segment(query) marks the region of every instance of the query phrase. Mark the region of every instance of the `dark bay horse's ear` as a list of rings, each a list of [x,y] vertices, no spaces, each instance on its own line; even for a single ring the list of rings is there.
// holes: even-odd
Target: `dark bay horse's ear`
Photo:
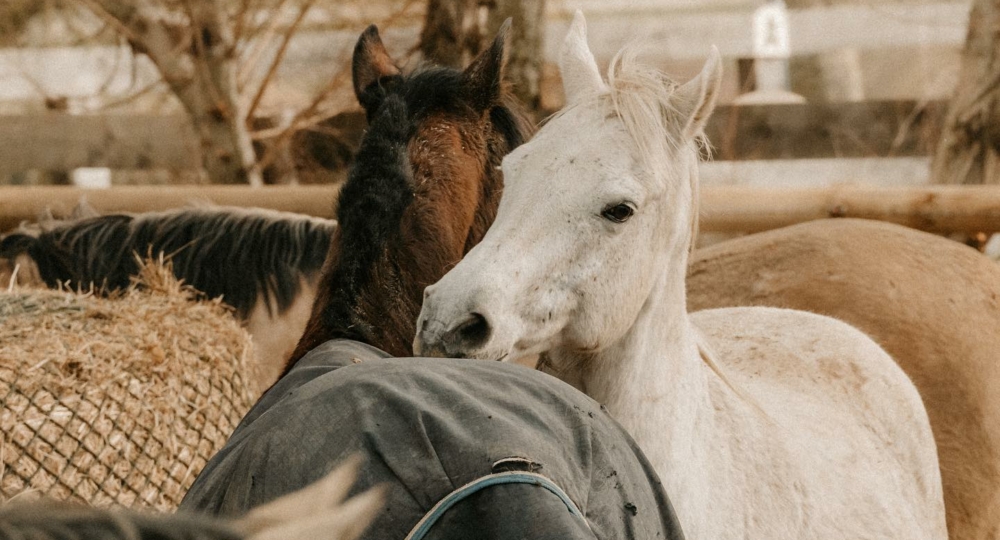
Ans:
[[[470,98],[474,106],[481,110],[486,109],[498,102],[502,91],[502,83],[506,61],[506,54],[511,25],[511,18],[507,18],[501,26],[490,47],[479,54],[462,74],[470,91]]]
[[[361,105],[367,109],[368,105],[363,98],[363,94],[368,87],[383,77],[400,74],[400,70],[395,65],[387,52],[376,27],[373,23],[360,36],[354,50],[352,64],[352,74],[355,93]]]

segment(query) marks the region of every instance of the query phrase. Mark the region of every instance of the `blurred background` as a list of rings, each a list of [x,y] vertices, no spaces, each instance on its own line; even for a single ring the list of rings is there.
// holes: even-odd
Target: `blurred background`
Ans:
[[[713,44],[721,50],[726,67],[723,100],[707,131],[716,151],[701,173],[706,184],[816,187],[852,183],[907,187],[935,183],[997,183],[996,151],[1000,143],[995,115],[1000,78],[997,1],[967,0],[538,0],[3,0],[0,9],[0,185],[73,185],[90,188],[154,184],[335,184],[343,180],[365,123],[350,84],[350,52],[361,30],[377,23],[392,56],[408,70],[427,60],[461,67],[487,43],[506,16],[514,17],[513,49],[508,72],[518,95],[541,120],[561,106],[562,96],[555,56],[574,9],[586,13],[592,49],[603,66],[622,45],[634,40],[649,44],[647,59],[681,80],[696,73]]]

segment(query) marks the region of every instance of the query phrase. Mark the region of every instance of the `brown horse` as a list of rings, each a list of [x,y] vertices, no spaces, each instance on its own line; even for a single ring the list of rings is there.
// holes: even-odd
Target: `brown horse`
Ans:
[[[339,225],[331,243],[312,313],[304,334],[286,366],[286,373],[304,354],[329,339],[344,338],[365,342],[396,356],[410,356],[423,290],[443,276],[485,233],[494,218],[502,189],[501,159],[531,135],[531,124],[503,81],[509,20],[488,47],[463,71],[440,67],[425,67],[409,75],[402,75],[387,53],[373,25],[360,36],[353,55],[353,79],[356,96],[366,112],[370,124],[348,178],[339,196],[336,214]]]
[[[1000,266],[972,249],[940,237],[886,223],[847,219],[816,221],[724,242],[695,252],[688,271],[688,300],[691,311],[730,306],[775,306],[810,311],[838,318],[866,332],[895,359],[917,386],[927,410],[938,449],[950,539],[961,540],[996,539],[1000,534],[1000,401],[996,386],[1000,376]]]

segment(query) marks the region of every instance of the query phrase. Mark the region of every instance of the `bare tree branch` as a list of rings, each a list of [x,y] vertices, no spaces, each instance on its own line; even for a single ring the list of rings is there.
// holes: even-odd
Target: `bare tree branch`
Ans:
[[[286,32],[276,54],[269,67],[252,100],[247,113],[248,118],[252,119],[273,77],[284,58],[291,40],[310,9],[314,5],[316,0],[308,0],[301,8],[298,15]]]
[[[266,51],[277,35],[277,30],[281,22],[281,18],[277,16],[270,18],[269,23],[263,36],[257,36],[248,56],[238,72],[237,79],[241,88],[247,85],[252,74],[253,67],[259,63],[261,57]],[[284,7],[288,0],[281,0],[275,10],[280,12]]]
[[[192,0],[184,0],[183,4],[191,22],[189,32],[196,51],[194,58],[196,69],[200,72],[202,83],[218,111],[223,115],[231,115],[235,112],[227,107],[216,77],[213,73],[212,56],[206,48],[205,39],[215,40],[219,38],[223,33],[218,6],[211,2],[198,0],[197,8],[192,4]],[[218,47],[213,43],[213,48]]]
[[[968,32],[962,58],[959,79],[946,116],[942,133],[932,161],[932,180],[937,183],[970,184],[1000,184],[1000,121],[1000,39],[996,30],[1000,24],[1000,0],[974,0],[970,14]]]
[[[112,109],[118,107],[128,104],[142,97],[151,93],[155,90],[164,86],[166,82],[161,79],[157,80],[127,95],[114,100],[102,103],[97,107],[91,110],[90,112]]]
[[[252,0],[240,0],[240,6],[236,14],[235,19],[233,33],[233,45],[234,49],[229,53],[235,55],[236,53],[236,47],[241,41],[246,27],[247,19],[250,15],[250,5]]]
[[[128,41],[136,41],[137,37],[132,33],[131,29],[121,22],[115,15],[110,12],[100,3],[96,0],[74,0],[79,4],[81,4],[87,8],[95,15],[100,18],[109,26],[113,28]]]
[[[289,125],[278,134],[273,142],[254,166],[255,170],[259,172],[272,164],[279,156],[283,148],[297,131],[320,122],[330,115],[319,115],[318,112],[326,99],[340,88],[345,85],[351,66],[348,62],[336,72],[328,83],[314,98],[308,106],[296,113]],[[379,26],[382,31],[392,27],[402,19],[410,8],[422,0],[407,0],[398,11],[381,22]]]

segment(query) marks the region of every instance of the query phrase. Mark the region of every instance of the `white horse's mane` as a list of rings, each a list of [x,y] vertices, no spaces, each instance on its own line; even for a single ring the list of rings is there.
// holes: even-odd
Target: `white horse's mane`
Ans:
[[[634,44],[621,49],[610,62],[607,74],[609,92],[603,95],[609,99],[613,111],[620,120],[638,148],[640,157],[654,174],[655,181],[664,182],[677,175],[676,164],[671,162],[671,158],[692,147],[697,156],[710,156],[710,145],[703,131],[695,134],[693,140],[685,140],[683,134],[687,119],[676,105],[678,99],[684,99],[676,93],[680,85],[662,71],[638,61],[638,56],[650,45]],[[691,245],[692,251],[698,234],[699,210],[699,180],[696,172],[688,176],[692,198],[692,206],[690,215]]]
[[[687,120],[676,105],[678,99],[685,99],[676,92],[681,86],[669,76],[656,68],[639,62],[638,55],[650,48],[649,44],[634,43],[621,49],[610,62],[607,74],[608,85],[605,90],[565,106],[543,122],[547,122],[559,117],[578,107],[608,107],[623,124],[638,149],[640,157],[653,174],[653,180],[662,183],[661,187],[670,187],[666,182],[680,173],[676,161],[671,159],[692,146],[698,157],[711,158],[711,146],[703,131],[696,133],[692,140],[684,140],[683,133]],[[693,251],[698,232],[699,181],[697,173],[689,175],[690,189],[692,194],[691,223],[691,247]]]
[[[637,56],[649,46],[637,44],[622,48],[611,60],[607,75],[609,92],[600,96],[608,98],[615,114],[621,120],[639,151],[640,157],[652,171],[654,181],[666,182],[682,173],[671,159],[688,150],[695,152],[696,157],[710,156],[710,145],[703,131],[694,134],[693,140],[685,140],[683,131],[689,119],[676,107],[677,100],[686,98],[677,92],[680,85],[658,69],[638,62]],[[724,371],[704,337],[699,333],[697,337],[698,351],[703,361],[734,392],[767,418],[771,418],[752,397],[734,384]],[[689,251],[693,251],[698,232],[699,214],[699,178],[696,170],[688,175],[691,196],[690,225],[691,237]]]

